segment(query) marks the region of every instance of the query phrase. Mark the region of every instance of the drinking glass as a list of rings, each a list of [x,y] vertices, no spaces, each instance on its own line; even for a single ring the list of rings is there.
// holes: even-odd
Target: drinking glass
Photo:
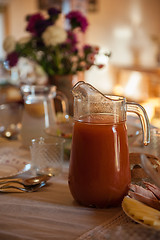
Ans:
[[[32,165],[33,171],[35,171],[37,175],[42,174],[47,174],[52,176],[56,176],[60,174],[62,172],[63,156],[64,148],[63,143],[64,145],[64,140],[60,138],[56,137],[49,137],[43,138],[45,137],[39,137],[41,138],[33,139],[32,140],[32,144],[30,148],[32,161]]]
[[[0,105],[0,134],[5,137],[10,138],[17,138],[18,134],[20,133],[22,117],[23,107],[23,105],[19,103],[6,103]]]

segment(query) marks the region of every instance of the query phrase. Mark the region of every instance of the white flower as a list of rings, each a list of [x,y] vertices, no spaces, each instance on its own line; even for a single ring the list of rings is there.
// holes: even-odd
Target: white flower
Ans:
[[[31,37],[29,36],[25,36],[27,37],[23,37],[17,42],[20,44],[25,44],[31,40]]]
[[[37,53],[36,51],[36,56],[37,60],[39,60],[40,61],[44,55],[45,53],[42,51],[38,51]]]
[[[65,41],[67,37],[67,35],[66,31],[62,28],[58,26],[54,26],[56,25],[52,26],[49,26],[42,35],[42,38],[46,46],[56,46],[54,45],[59,44]]]
[[[20,83],[27,84],[32,84],[43,85],[47,83],[48,79],[47,75],[44,71],[41,66],[34,62],[26,58],[22,57],[21,57],[18,62],[17,67],[18,72],[19,76]]]
[[[10,53],[15,50],[16,42],[15,38],[13,36],[9,36],[4,40],[3,45],[4,50],[8,53]]]

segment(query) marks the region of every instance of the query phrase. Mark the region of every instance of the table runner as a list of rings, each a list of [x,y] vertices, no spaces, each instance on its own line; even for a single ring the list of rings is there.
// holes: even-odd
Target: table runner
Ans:
[[[160,231],[157,231],[147,227],[141,225],[134,222],[127,217],[123,212],[119,212],[118,214],[108,221],[107,221],[91,230],[80,237],[76,240],[118,240],[155,240],[160,239]]]

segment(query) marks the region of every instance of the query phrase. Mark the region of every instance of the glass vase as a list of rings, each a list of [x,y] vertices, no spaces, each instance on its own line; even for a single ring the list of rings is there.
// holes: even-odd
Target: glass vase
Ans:
[[[63,93],[64,93],[68,100],[69,106],[69,115],[72,116],[73,116],[73,97],[71,91],[72,87],[79,81],[83,81],[84,80],[82,71],[81,72],[74,75],[55,75],[51,77],[49,77],[49,84],[54,85],[58,88],[56,89],[60,91]],[[61,111],[61,105],[57,100],[56,102],[56,111],[59,112]]]

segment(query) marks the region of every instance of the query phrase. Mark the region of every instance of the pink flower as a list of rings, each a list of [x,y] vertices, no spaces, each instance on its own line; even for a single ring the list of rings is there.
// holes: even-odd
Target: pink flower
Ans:
[[[101,64],[97,65],[99,69],[103,68],[104,66],[104,64]]]
[[[94,63],[95,59],[95,55],[92,53],[90,54],[88,54],[87,59],[87,61],[91,62],[89,63]]]
[[[99,47],[97,46],[93,47],[92,48],[94,53],[97,54],[99,53]]]
[[[86,67],[86,62],[84,61],[82,61],[79,63],[80,67]]]

